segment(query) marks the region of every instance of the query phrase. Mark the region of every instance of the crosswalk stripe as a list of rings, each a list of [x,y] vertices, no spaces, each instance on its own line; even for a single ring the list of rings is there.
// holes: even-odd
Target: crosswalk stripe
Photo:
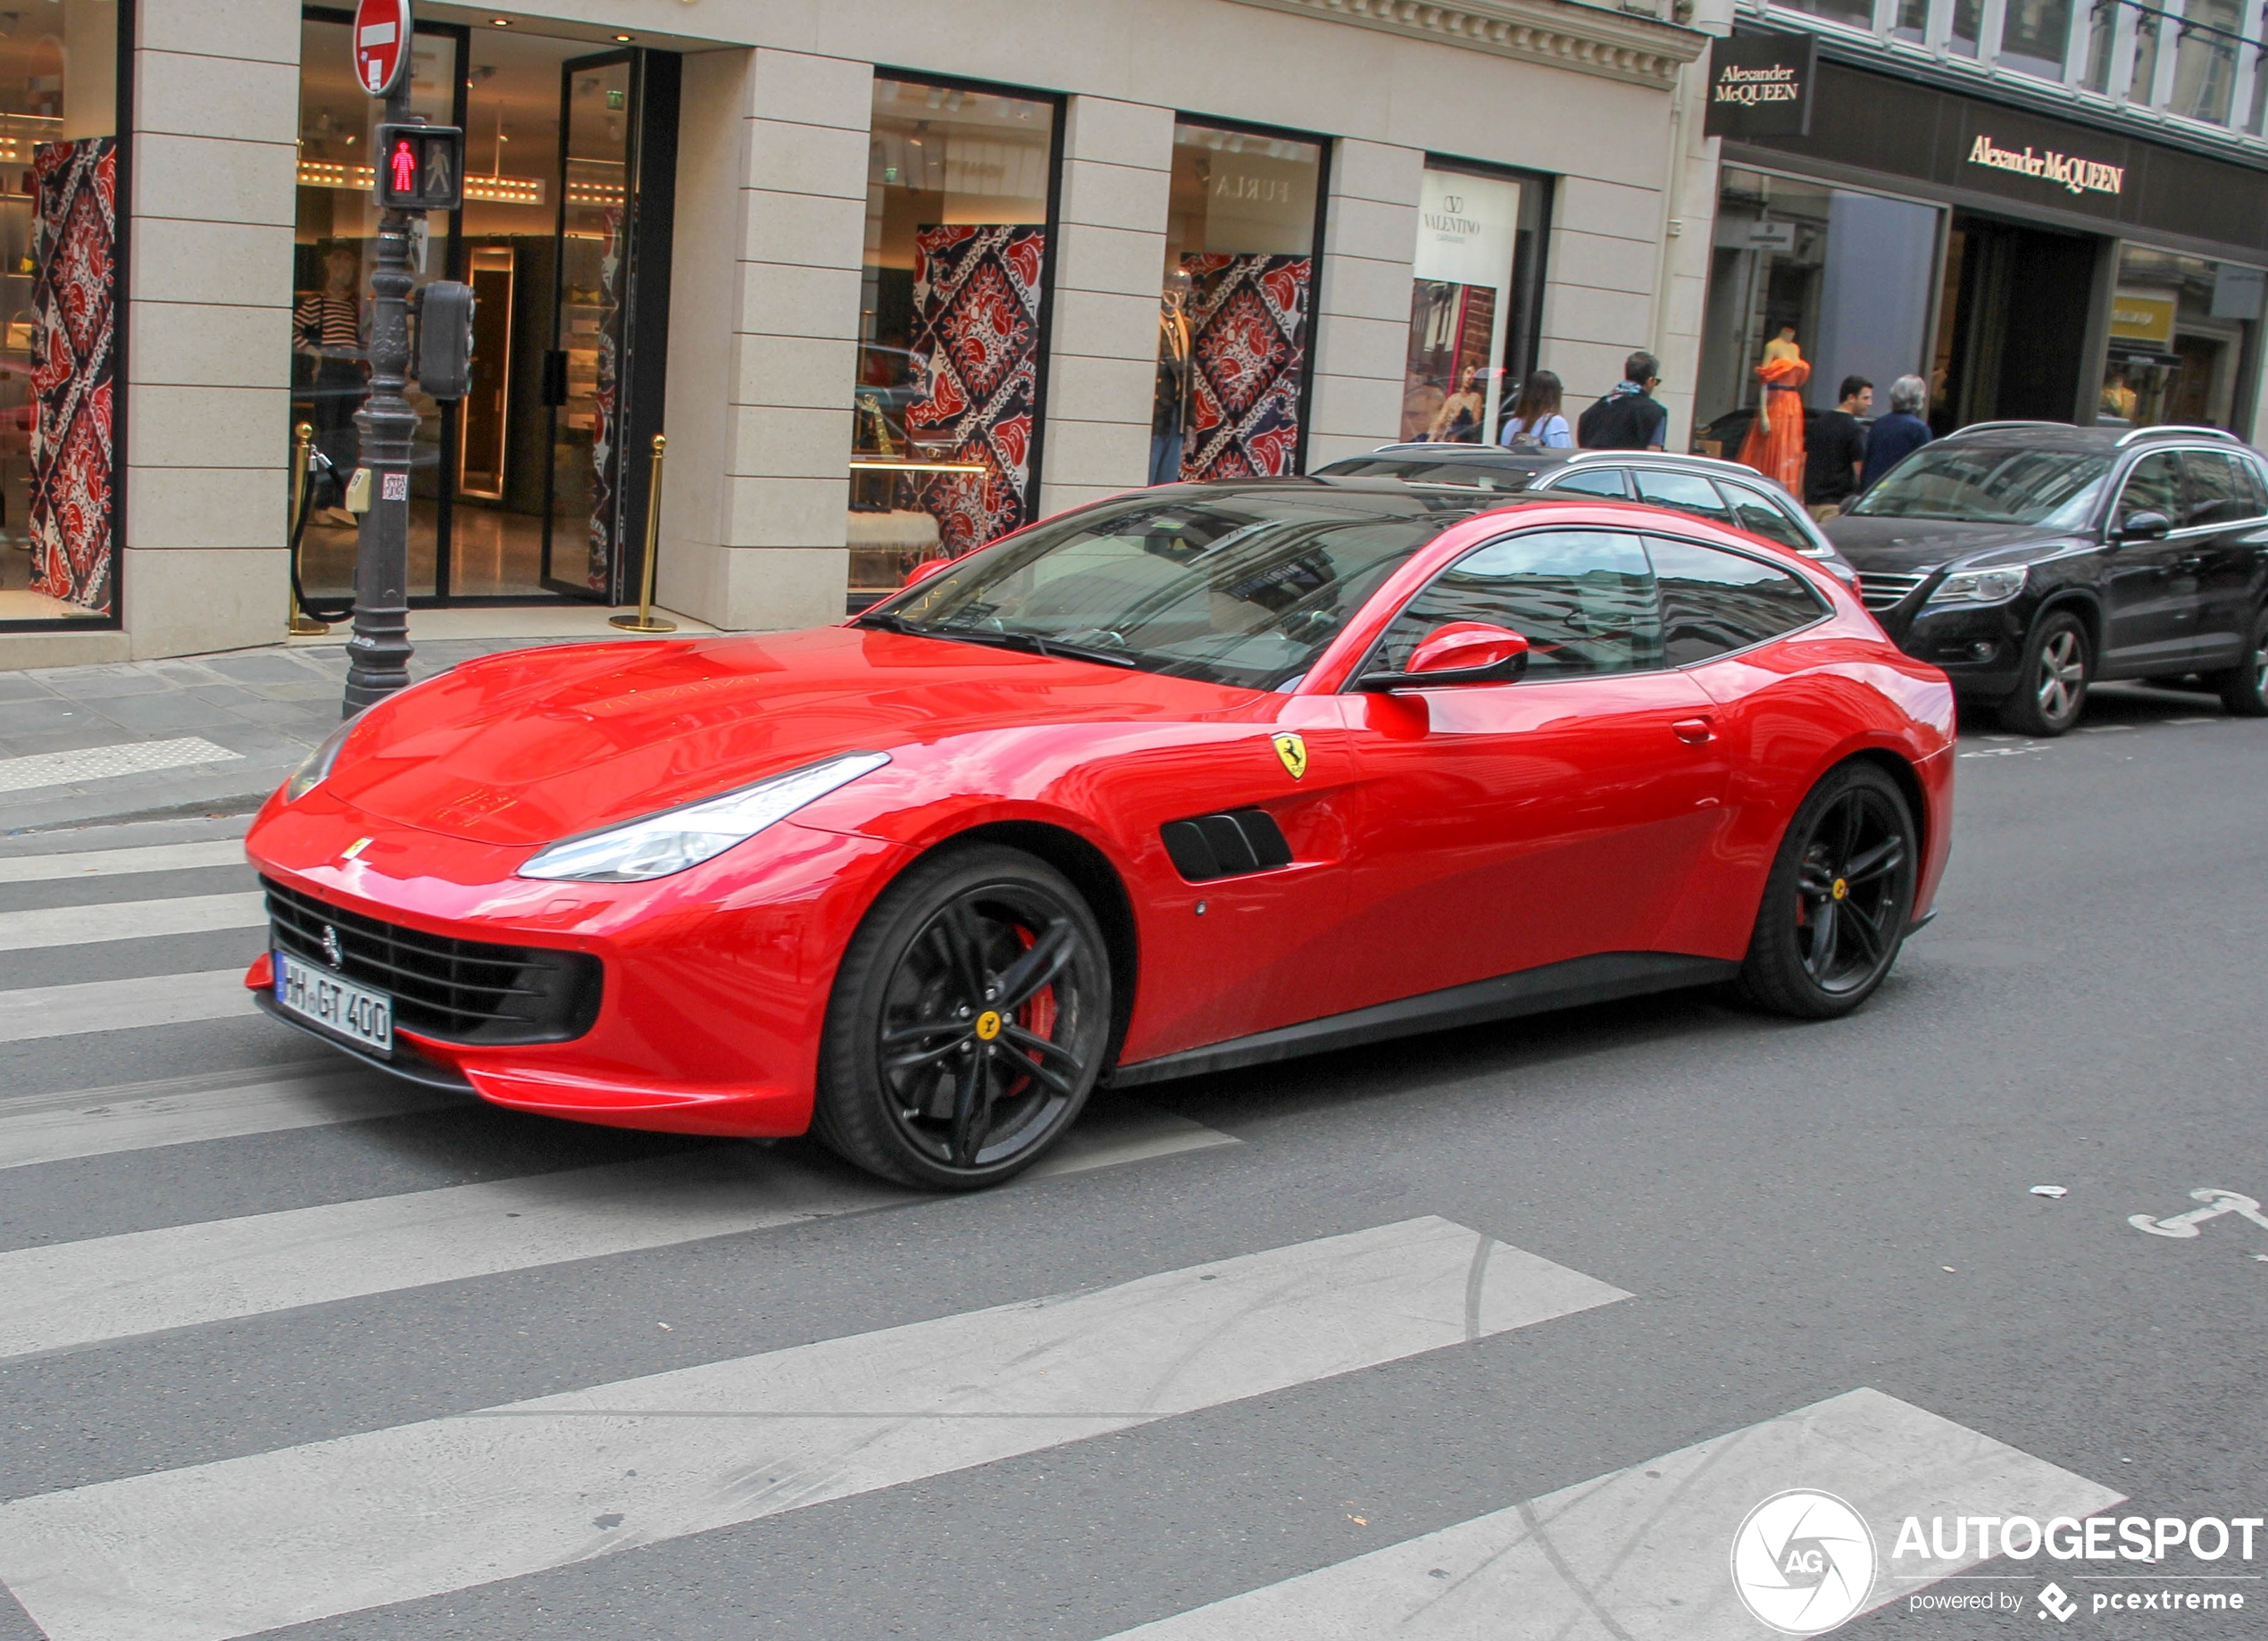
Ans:
[[[1864,1388],[1515,1506],[1125,1632],[1112,1641],[1371,1641],[1387,1636],[1425,1641],[1746,1641],[1769,1633],[1743,1606],[1730,1578],[1733,1538],[1749,1511],[1775,1494],[1797,1487],[1831,1494],[1855,1508],[1875,1537],[1878,1575],[1866,1612],[1977,1564],[1980,1556],[1891,1559],[1899,1525],[1906,1517],[2082,1518],[2120,1502],[2119,1493],[1878,1391]]]
[[[129,846],[99,850],[0,857],[0,885],[95,877],[110,877],[246,864],[242,838],[230,838],[212,841]]]
[[[109,903],[0,912],[0,952],[259,927],[267,921],[263,894],[254,891]]]
[[[411,1425],[17,1500],[0,1508],[0,1577],[52,1641],[213,1641],[483,1584],[990,1462],[1373,1366],[1629,1297],[1619,1289],[1437,1218],[1425,1218],[1164,1273],[1090,1292],[995,1307]]]
[[[0,1170],[66,1160],[298,1129],[354,1122],[469,1102],[471,1097],[412,1083],[336,1058],[329,1061],[188,1076],[60,1093],[0,1096]]]
[[[44,1352],[313,1304],[679,1244],[919,1200],[913,1193],[809,1164],[791,1155],[742,1146],[259,1214],[0,1253],[0,1358]],[[1188,1120],[1123,1100],[1084,1120],[1042,1167],[1048,1174],[1080,1171],[1231,1140]]]
[[[0,991],[0,1042],[21,1041],[157,1025],[179,1024],[249,1014],[254,1010],[242,984],[244,969],[239,967],[127,979],[90,981]]]
[[[201,737],[190,737],[26,755],[0,759],[0,793],[242,759],[243,754]]]

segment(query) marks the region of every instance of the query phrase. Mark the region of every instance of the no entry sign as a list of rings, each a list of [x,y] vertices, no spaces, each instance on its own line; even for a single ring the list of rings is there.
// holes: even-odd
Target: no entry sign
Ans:
[[[412,24],[409,0],[359,0],[353,26],[353,56],[357,82],[373,97],[386,97],[409,68]]]

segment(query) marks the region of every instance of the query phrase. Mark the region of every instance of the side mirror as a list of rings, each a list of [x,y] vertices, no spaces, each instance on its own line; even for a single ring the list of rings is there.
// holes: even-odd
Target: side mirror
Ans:
[[[2171,520],[2164,514],[2155,511],[2138,511],[2125,516],[2115,528],[2113,537],[2117,540],[2154,540],[2164,537],[2172,529]]]
[[[951,567],[955,560],[948,556],[938,556],[918,562],[904,578],[902,587],[910,587]]]
[[[1355,681],[1357,689],[1374,692],[1409,688],[1516,682],[1525,672],[1530,658],[1530,644],[1524,637],[1504,628],[1479,622],[1452,622],[1434,630],[1414,648],[1405,671],[1375,671],[1365,673]]]

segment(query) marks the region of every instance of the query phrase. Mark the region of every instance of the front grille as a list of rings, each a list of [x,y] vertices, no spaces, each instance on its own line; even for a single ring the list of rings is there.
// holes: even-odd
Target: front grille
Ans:
[[[1902,603],[1928,579],[1926,574],[1892,574],[1862,570],[1859,573],[1859,586],[1863,601],[1868,609],[1878,612],[1892,608]]]
[[[440,1040],[472,1045],[529,1044],[569,1039],[588,1031],[596,1018],[601,992],[602,964],[588,954],[549,948],[489,944],[425,933],[346,910],[263,878],[274,940],[279,948],[354,983],[385,993],[394,1000],[394,1021],[404,1029]],[[325,948],[324,929],[334,931],[341,959],[334,965]]]

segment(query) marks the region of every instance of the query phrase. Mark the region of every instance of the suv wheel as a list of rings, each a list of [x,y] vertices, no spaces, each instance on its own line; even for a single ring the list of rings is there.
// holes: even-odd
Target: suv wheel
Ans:
[[[2072,613],[2048,613],[2034,627],[2024,646],[2017,689],[1999,704],[1998,715],[2005,728],[2019,733],[2045,737],[2062,736],[2077,724],[2084,705],[2092,662],[2089,641],[2083,623]]]
[[[2248,631],[2244,655],[2237,666],[2214,675],[2209,681],[2215,687],[2228,711],[2235,716],[2253,718],[2268,716],[2268,607],[2255,613]]]

